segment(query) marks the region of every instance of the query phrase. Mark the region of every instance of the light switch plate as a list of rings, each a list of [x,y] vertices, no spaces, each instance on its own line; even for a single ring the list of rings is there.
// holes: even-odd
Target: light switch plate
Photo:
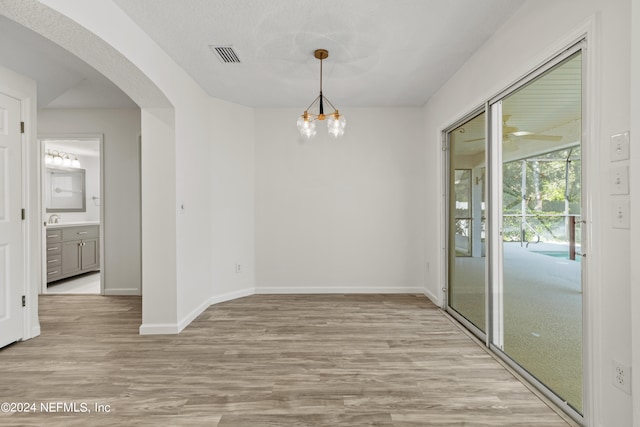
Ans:
[[[610,153],[611,161],[613,162],[625,160],[628,160],[630,155],[630,144],[629,131],[617,134],[611,136],[610,141]]]
[[[612,212],[613,228],[624,229],[630,229],[630,202],[628,198],[614,198],[612,201]]]
[[[629,169],[627,165],[610,168],[610,194],[615,195],[624,195],[629,194]]]

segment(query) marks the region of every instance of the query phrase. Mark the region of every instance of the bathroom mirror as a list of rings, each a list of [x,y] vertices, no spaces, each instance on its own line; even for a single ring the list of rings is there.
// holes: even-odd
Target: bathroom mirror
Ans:
[[[85,182],[85,170],[76,168],[52,167],[46,168],[45,185],[45,194],[46,212],[86,212]]]

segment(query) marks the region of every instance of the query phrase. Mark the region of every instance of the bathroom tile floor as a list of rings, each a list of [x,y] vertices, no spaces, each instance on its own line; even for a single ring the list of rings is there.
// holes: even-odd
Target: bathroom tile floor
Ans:
[[[101,290],[100,281],[100,272],[96,271],[71,278],[49,283],[47,290],[47,294],[100,294]]]

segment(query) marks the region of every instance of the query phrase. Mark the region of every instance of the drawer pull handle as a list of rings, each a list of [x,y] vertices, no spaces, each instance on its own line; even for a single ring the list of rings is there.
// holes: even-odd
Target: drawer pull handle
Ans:
[[[58,261],[58,259],[54,259],[46,261],[49,263],[53,263]]]
[[[57,247],[53,247],[51,248],[46,249],[49,251],[60,249]]]
[[[50,238],[59,237],[59,234],[55,234],[51,235],[47,235],[47,238]]]
[[[89,233],[86,231],[82,231],[77,233],[79,235],[83,235]]]
[[[60,273],[57,271],[51,271],[53,272],[49,272],[48,275],[52,275]]]

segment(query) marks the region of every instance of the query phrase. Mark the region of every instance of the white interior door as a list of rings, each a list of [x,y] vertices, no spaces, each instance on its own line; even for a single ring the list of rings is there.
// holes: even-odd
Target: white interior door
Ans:
[[[22,298],[24,269],[23,235],[22,230],[22,176],[21,172],[22,164],[21,153],[20,120],[21,105],[19,100],[0,93],[0,347],[5,346],[22,338],[23,330]]]

